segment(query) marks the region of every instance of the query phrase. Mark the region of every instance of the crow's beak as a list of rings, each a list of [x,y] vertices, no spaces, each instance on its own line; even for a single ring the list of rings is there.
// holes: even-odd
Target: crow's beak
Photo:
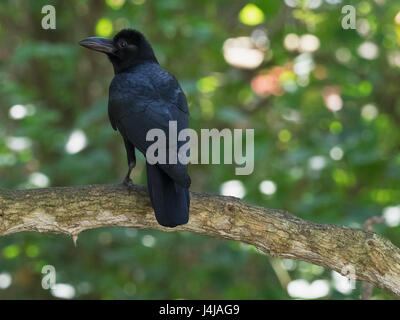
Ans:
[[[109,54],[113,54],[115,52],[115,48],[113,44],[112,40],[104,38],[98,37],[89,37],[79,42],[80,45],[89,49]]]

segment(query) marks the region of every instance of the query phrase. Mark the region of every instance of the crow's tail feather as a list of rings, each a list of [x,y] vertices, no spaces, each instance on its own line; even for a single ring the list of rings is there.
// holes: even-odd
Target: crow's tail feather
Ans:
[[[156,219],[160,225],[167,227],[176,227],[176,226],[188,223],[189,219],[190,196],[188,188],[185,188],[178,184],[156,165],[152,165],[146,162],[147,172],[147,181],[150,198],[155,214]]]

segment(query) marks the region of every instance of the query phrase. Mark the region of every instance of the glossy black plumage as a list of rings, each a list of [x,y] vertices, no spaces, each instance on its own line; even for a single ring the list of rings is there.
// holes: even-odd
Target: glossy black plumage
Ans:
[[[111,124],[114,129],[119,131],[123,138],[128,157],[129,171],[125,182],[129,180],[129,175],[136,162],[135,149],[137,149],[145,155],[148,148],[155,141],[146,141],[146,135],[149,130],[155,128],[163,130],[168,138],[169,121],[176,121],[178,131],[189,127],[189,113],[185,95],[174,76],[160,67],[151,47],[142,34],[134,30],[124,30],[115,36],[111,44],[97,38],[90,38],[83,40],[81,44],[91,49],[91,43],[95,43],[95,50],[105,52],[109,57],[114,67],[115,75],[110,85],[108,111]],[[153,164],[146,162],[148,190],[157,221],[163,226],[172,227],[187,223],[189,219],[190,198],[188,189],[191,183],[186,164],[170,164],[167,160],[167,164]],[[178,148],[186,142],[176,142],[166,146]],[[113,46],[114,52],[109,48]],[[102,46],[107,48],[102,50]]]

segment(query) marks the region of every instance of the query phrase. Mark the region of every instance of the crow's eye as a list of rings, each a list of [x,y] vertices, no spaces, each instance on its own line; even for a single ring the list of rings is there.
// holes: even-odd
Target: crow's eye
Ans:
[[[127,42],[125,41],[120,41],[119,44],[120,47],[123,48],[127,46]]]

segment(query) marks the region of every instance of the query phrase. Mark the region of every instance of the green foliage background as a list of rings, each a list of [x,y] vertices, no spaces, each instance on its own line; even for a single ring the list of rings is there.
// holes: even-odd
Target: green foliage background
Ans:
[[[32,174],[39,172],[48,177],[50,187],[121,182],[126,170],[126,162],[122,140],[110,127],[107,116],[108,86],[114,73],[106,57],[79,47],[78,41],[88,36],[113,34],[127,26],[143,31],[153,45],[161,65],[179,79],[190,102],[191,128],[255,128],[255,170],[251,176],[235,176],[233,165],[191,165],[192,190],[219,193],[221,184],[232,179],[241,181],[246,189],[245,201],[261,206],[284,209],[310,221],[360,227],[370,216],[381,215],[385,208],[400,205],[400,65],[390,64],[388,56],[400,54],[400,26],[395,24],[395,16],[400,10],[398,1],[345,1],[356,6],[358,20],[369,26],[367,34],[341,28],[341,1],[325,1],[315,9],[308,8],[309,1],[298,1],[297,7],[291,7],[281,0],[252,1],[263,12],[263,22],[253,26],[240,21],[239,14],[248,1],[118,0],[97,1],[1,0],[0,6],[0,187],[10,189],[38,187]],[[13,281],[8,288],[0,289],[0,299],[30,299],[53,298],[50,291],[41,288],[42,265],[54,265],[57,271],[57,282],[73,285],[76,299],[160,299],[164,298],[273,299],[289,299],[285,285],[296,279],[314,280],[323,279],[330,283],[330,291],[322,299],[358,299],[360,283],[351,294],[342,294],[335,288],[331,271],[302,262],[273,259],[250,246],[182,232],[171,233],[149,230],[107,228],[81,233],[76,249],[67,236],[26,233],[0,238],[0,274],[9,274]],[[288,33],[316,35],[320,41],[320,48],[312,54],[314,68],[303,85],[294,72],[288,71],[289,83],[281,78],[284,93],[261,98],[251,88],[251,79],[278,66],[290,66],[300,53],[284,48],[284,39]],[[264,62],[254,70],[242,70],[229,65],[222,54],[223,42],[230,37],[250,36],[255,29],[267,30],[269,45]],[[323,94],[325,86],[339,86],[344,106],[334,113],[324,105]],[[77,128],[86,134],[89,144],[79,153],[69,154],[64,149],[70,135]],[[55,5],[57,15],[57,30],[43,30],[41,8],[47,4]],[[379,56],[372,60],[359,57],[358,48],[366,40],[379,46]],[[400,228],[381,224],[374,229],[399,246]],[[30,145],[19,151],[12,150],[7,142],[10,137],[30,138]],[[23,119],[11,119],[9,109],[16,104],[24,105],[29,112]],[[264,180],[273,180],[278,188],[272,196],[260,193],[259,184]],[[132,178],[136,183],[145,184],[144,162],[142,156]],[[373,120],[362,116],[362,106],[374,104],[379,112]],[[340,147],[344,154],[339,161],[329,157],[332,147]],[[311,169],[312,158],[325,164],[320,170]],[[374,298],[391,299],[386,293],[375,289]],[[338,48],[350,57],[345,63],[338,58]]]

